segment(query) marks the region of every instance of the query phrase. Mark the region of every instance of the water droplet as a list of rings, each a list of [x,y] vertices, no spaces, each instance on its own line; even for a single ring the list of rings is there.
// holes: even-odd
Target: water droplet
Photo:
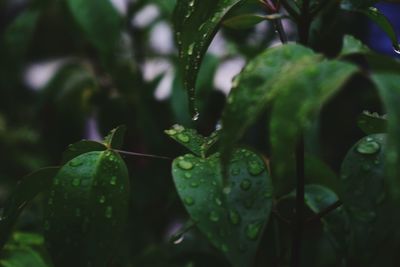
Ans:
[[[231,193],[232,188],[229,186],[227,186],[223,188],[223,193],[226,194],[226,195]]]
[[[395,53],[400,55],[400,44],[397,44],[393,46],[393,49]]]
[[[100,195],[99,202],[100,203],[102,204],[106,202],[106,198],[103,194],[101,197]]]
[[[112,207],[111,206],[107,206],[105,212],[105,217],[107,218],[111,218],[112,216]]]
[[[198,120],[200,115],[198,111],[196,110],[195,109],[194,114],[192,117],[192,120],[195,121],[197,121]]]
[[[259,223],[255,223],[247,225],[246,230],[246,236],[251,240],[256,240],[258,237],[260,233],[261,228],[261,224]]]
[[[233,167],[231,171],[231,175],[235,176],[240,174],[240,168],[236,167]]]
[[[192,169],[193,168],[193,164],[191,162],[184,160],[180,160],[178,163],[178,165],[181,169],[188,170]]]
[[[245,191],[247,191],[251,188],[252,184],[250,180],[248,179],[244,179],[240,184],[240,188]]]
[[[221,249],[222,251],[226,253],[227,251],[228,253],[229,249],[227,245],[226,244],[222,244]]]
[[[343,174],[345,173],[341,174],[341,176],[340,176],[342,180],[344,180],[348,179],[349,175],[347,174]]]
[[[364,140],[357,145],[356,150],[361,154],[373,154],[377,153],[380,149],[380,144],[375,141],[368,141]]]
[[[177,135],[177,139],[182,142],[184,143],[188,143],[190,141],[190,137],[187,135],[183,133],[181,133]]]
[[[168,130],[166,130],[165,133],[171,136],[175,135],[177,133],[176,130],[172,129]]]
[[[239,214],[236,210],[230,210],[229,213],[229,219],[232,224],[236,225],[240,223],[241,219],[240,215]]]
[[[182,234],[174,236],[173,236],[171,240],[173,244],[177,245],[183,242],[184,240],[184,235]]]
[[[48,204],[51,205],[53,204],[53,199],[51,198],[48,199]]]
[[[116,185],[117,183],[117,178],[118,177],[115,176],[111,177],[110,182],[111,185]]]
[[[213,222],[218,222],[220,218],[218,213],[215,211],[211,211],[209,214],[209,219]]]
[[[219,206],[223,205],[222,204],[222,203],[221,199],[217,197],[216,199],[215,197],[215,203]]]
[[[193,188],[197,188],[199,185],[199,183],[195,181],[191,182],[190,186]]]
[[[195,44],[196,43],[193,43],[189,45],[188,50],[187,52],[190,57],[193,53]]]
[[[79,186],[80,184],[80,179],[78,178],[74,178],[72,181],[72,185],[75,186]]]
[[[184,203],[189,206],[191,206],[195,204],[195,202],[193,198],[191,197],[185,197],[184,199]]]
[[[184,176],[186,179],[190,179],[192,176],[192,174],[188,172],[187,171],[184,175]]]
[[[82,216],[81,215],[81,211],[78,207],[75,211],[75,215],[78,217]]]
[[[75,159],[71,161],[70,161],[69,165],[72,167],[78,167],[82,165],[84,163],[80,160]]]
[[[264,166],[258,161],[251,161],[249,162],[248,163],[248,170],[250,174],[254,176],[258,175],[264,170]]]

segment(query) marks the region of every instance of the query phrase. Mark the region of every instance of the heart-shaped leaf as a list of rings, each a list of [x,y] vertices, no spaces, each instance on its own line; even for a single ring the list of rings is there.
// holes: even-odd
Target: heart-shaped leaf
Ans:
[[[191,217],[197,226],[213,245],[222,251],[234,266],[241,267],[251,266],[265,225],[269,218],[272,205],[272,187],[270,178],[263,160],[260,156],[246,149],[239,149],[234,154],[229,167],[229,176],[225,184],[222,178],[219,154],[214,154],[205,159],[189,154],[175,159],[172,166],[172,173],[178,193]]]
[[[4,206],[3,212],[1,216],[0,225],[0,251],[8,239],[11,233],[13,227],[19,215],[28,202],[32,200],[39,193],[49,189],[51,186],[52,181],[56,174],[59,168],[53,167],[45,168],[32,173],[23,178],[21,182],[17,186],[15,190],[7,200]]]
[[[179,57],[182,68],[185,89],[188,91],[189,103],[189,108],[192,118],[196,120],[199,116],[195,105],[195,88],[196,80],[202,60],[206,51],[217,31],[220,23],[226,14],[237,4],[244,0],[178,0],[175,8],[173,20],[176,39],[179,51]]]
[[[343,162],[341,170],[342,188],[342,197],[343,204],[349,215],[351,226],[351,242],[349,245],[349,255],[357,261],[363,266],[379,266],[379,262],[387,263],[394,248],[395,238],[398,216],[393,213],[398,208],[392,204],[390,197],[387,193],[389,184],[386,183],[385,176],[385,155],[388,148],[386,134],[376,134],[365,137],[358,142],[350,149]],[[393,266],[390,264],[383,264],[386,266]]]
[[[127,217],[129,193],[129,180],[126,166],[118,154],[110,150],[104,151],[95,151],[83,154],[71,160],[62,167],[55,178],[50,193],[45,213],[44,230],[47,245],[54,262],[55,266],[109,266],[111,257],[117,248],[123,232]]]
[[[366,111],[364,111],[359,117],[357,122],[358,126],[364,133],[368,134],[385,133],[387,129],[387,121],[386,116],[380,116],[379,114]]]

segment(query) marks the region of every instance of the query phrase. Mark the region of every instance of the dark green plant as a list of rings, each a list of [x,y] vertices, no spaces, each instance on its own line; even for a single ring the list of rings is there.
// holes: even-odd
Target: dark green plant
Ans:
[[[8,168],[0,173],[3,178],[20,173],[13,166],[25,173],[46,163],[60,166],[41,169],[26,176],[17,184],[5,203],[0,222],[1,266],[86,266],[230,266],[239,267],[262,266],[371,266],[399,266],[400,260],[396,252],[400,248],[397,210],[400,206],[400,61],[374,53],[360,41],[347,33],[336,21],[344,14],[364,14],[386,32],[397,54],[400,50],[397,35],[387,18],[372,5],[379,1],[335,0],[211,0],[131,1],[125,18],[118,14],[108,0],[80,0],[54,1],[32,0],[26,9],[6,26],[0,44],[0,87],[5,93],[0,102],[0,145],[10,156]],[[167,56],[177,66],[171,95],[167,101],[157,102],[153,96],[156,82],[146,82],[140,66],[146,58],[141,53],[146,51],[148,29],[135,27],[130,20],[148,3],[157,4],[163,18],[168,18],[173,24],[178,53]],[[232,82],[232,89],[225,100],[214,91],[210,82],[218,63],[214,56],[206,54],[211,42],[222,27],[226,38],[234,47],[229,55],[242,54],[248,63]],[[32,94],[21,83],[21,74],[27,59],[61,56],[77,56],[61,68],[41,92]],[[266,20],[273,28],[283,45],[265,49],[269,32],[258,46],[242,44],[239,36],[251,34],[253,26]],[[31,128],[38,130],[29,141],[33,151],[25,150],[24,164],[19,162],[20,148],[10,141],[22,143],[17,134],[26,123],[24,116],[32,118]],[[97,117],[101,135],[114,128],[102,141],[73,141],[81,138],[88,118]],[[47,21],[54,22],[70,40],[66,45],[60,35],[51,46],[42,38],[46,31],[58,32]],[[355,98],[363,110],[377,104],[373,111],[358,112],[357,104],[347,100],[341,107],[344,93],[365,87]],[[358,134],[342,140],[341,136],[351,132],[346,130],[346,102],[355,114],[349,126]],[[37,215],[31,227],[17,222],[25,207]],[[297,29],[297,43],[289,41],[283,20],[290,20]],[[333,49],[324,43],[323,36],[331,28],[333,38],[343,43]],[[165,238],[166,228],[176,219],[180,226]],[[44,235],[20,233],[15,228],[40,233]],[[169,141],[166,136],[178,142],[183,148]],[[59,151],[72,142],[62,155]]]

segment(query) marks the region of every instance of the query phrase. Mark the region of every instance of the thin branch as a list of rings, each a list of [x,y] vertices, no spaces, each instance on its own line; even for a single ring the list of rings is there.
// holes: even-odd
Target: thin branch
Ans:
[[[309,223],[314,221],[322,219],[325,216],[331,212],[335,210],[341,206],[342,206],[343,203],[339,200],[334,203],[314,216],[311,217],[306,220],[305,223]]]
[[[134,152],[125,151],[121,150],[114,149],[114,151],[115,151],[121,154],[132,156],[141,157],[145,157],[157,159],[161,159],[168,160],[172,161],[172,158],[164,156],[154,155],[150,154],[146,154]]]
[[[299,14],[296,11],[286,0],[282,0],[281,3],[282,5],[288,13],[289,15],[293,17],[296,22],[299,18]]]

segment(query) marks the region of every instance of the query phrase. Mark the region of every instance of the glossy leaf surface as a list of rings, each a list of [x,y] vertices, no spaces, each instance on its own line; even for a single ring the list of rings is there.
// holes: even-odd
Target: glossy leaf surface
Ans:
[[[189,101],[189,109],[193,119],[197,119],[199,115],[195,103],[195,99],[196,95],[195,88],[196,81],[200,66],[207,49],[216,33],[223,18],[235,5],[244,0],[208,0],[204,1],[196,0],[178,0],[174,11],[173,22],[175,30],[175,35],[179,51],[180,65],[181,63],[183,74],[184,86],[188,93]]]
[[[126,223],[129,194],[129,180],[126,166],[120,156],[112,151],[96,151],[83,154],[71,160],[62,167],[56,176],[51,189],[46,208],[44,226],[46,242],[51,255],[56,266],[107,266],[116,250]]]
[[[109,148],[119,149],[122,147],[126,130],[126,126],[122,125],[110,131],[110,132],[105,138],[103,143]]]
[[[376,113],[372,113],[367,111],[364,111],[359,117],[357,123],[359,127],[364,133],[368,134],[385,133],[387,130],[387,122],[386,115],[382,116]]]
[[[62,160],[62,164],[64,164],[76,157],[82,154],[83,154],[94,151],[102,151],[107,149],[107,148],[104,144],[94,141],[87,140],[83,140],[72,144],[71,143],[65,151],[64,151]]]
[[[223,252],[233,265],[239,267],[251,266],[265,225],[270,215],[272,204],[272,185],[262,158],[253,152],[243,149],[236,151],[231,161],[228,179],[224,185],[221,173],[219,154],[214,154],[205,159],[188,154],[174,160],[172,170],[174,180],[178,193],[191,217],[197,226],[213,245]]]

